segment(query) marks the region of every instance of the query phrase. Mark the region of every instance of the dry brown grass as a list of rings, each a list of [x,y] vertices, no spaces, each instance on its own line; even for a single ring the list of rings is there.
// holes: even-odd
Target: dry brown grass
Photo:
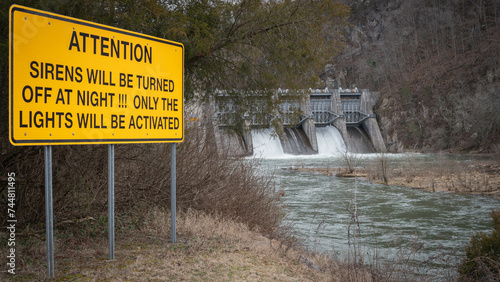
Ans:
[[[325,257],[316,256],[294,249],[287,249],[274,240],[270,240],[251,230],[244,224],[190,209],[178,216],[177,225],[178,242],[173,245],[170,241],[170,213],[156,208],[151,210],[141,228],[134,230],[120,228],[117,233],[116,260],[107,261],[107,244],[105,235],[81,241],[78,236],[66,238],[72,231],[83,226],[72,226],[62,230],[56,230],[55,271],[55,280],[107,280],[111,281],[132,280],[160,280],[219,281],[267,281],[271,280],[286,281],[328,281],[333,279],[329,270],[333,264]],[[36,238],[23,238],[32,242],[24,249],[19,251],[18,256],[23,262],[18,269],[17,279],[42,280],[46,278],[44,241]],[[100,225],[99,219],[88,224]],[[322,270],[309,267],[317,264]],[[2,279],[11,277],[2,272]]]
[[[399,170],[396,169],[392,171],[388,183],[390,185],[398,185],[421,189],[434,192],[444,192],[463,193],[487,195],[500,195],[500,166],[493,161],[481,161],[469,162],[453,160],[440,160],[437,166],[411,167]]]

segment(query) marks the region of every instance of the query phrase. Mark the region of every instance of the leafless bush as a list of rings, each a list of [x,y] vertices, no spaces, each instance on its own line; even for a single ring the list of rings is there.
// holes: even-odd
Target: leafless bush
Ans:
[[[500,164],[500,144],[495,144],[497,145],[493,146],[493,157],[496,161],[499,166]]]
[[[464,260],[461,265],[463,272],[464,266],[468,263],[474,264],[476,266],[472,269],[469,269],[467,273],[462,273],[462,276],[460,277],[460,281],[500,281],[500,261],[494,259],[490,256],[479,256],[481,257],[476,257],[469,260]]]
[[[435,171],[440,175],[444,175],[448,173],[449,173],[450,170],[449,161],[447,161],[443,152],[441,150],[438,154],[437,170]]]
[[[417,166],[416,161],[414,155],[410,154],[407,154],[405,157],[406,160],[403,165],[403,171],[404,173],[406,178],[406,182],[409,183],[413,181],[417,174]]]
[[[383,182],[385,184],[387,184],[389,179],[389,170],[390,168],[389,159],[385,153],[381,153],[373,160],[369,166],[368,170],[370,179]]]
[[[204,211],[208,213],[219,213],[234,220],[247,223],[251,228],[257,228],[265,234],[274,236],[283,218],[284,212],[280,200],[281,194],[277,192],[269,179],[259,175],[254,169],[255,162],[248,160],[244,160],[232,157],[227,154],[227,150],[218,150],[213,142],[205,142],[201,146],[197,141],[202,133],[197,129],[186,130],[186,135],[189,136],[179,149],[178,160],[178,204],[181,209],[192,208]]]
[[[206,212],[208,214],[219,214],[233,220],[247,224],[251,228],[257,229],[270,237],[282,236],[280,225],[284,215],[284,209],[280,199],[282,194],[277,191],[270,180],[257,174],[254,168],[254,162],[229,156],[226,150],[218,150],[216,144],[210,140],[209,134],[198,126],[185,128],[185,141],[177,146],[177,209],[184,210],[190,208]],[[107,145],[93,145],[91,146],[53,146],[53,177],[54,217],[55,223],[62,220],[80,218],[87,216],[105,216],[107,209]],[[170,144],[132,144],[115,146],[115,206],[117,214],[143,216],[154,206],[163,207],[170,207]],[[14,147],[9,153],[2,156],[2,173],[15,172],[18,180],[17,214],[20,227],[45,222],[43,149],[39,147],[31,147],[20,149]]]
[[[106,146],[53,146],[53,191],[54,219],[58,221],[70,218],[77,218],[92,215],[105,207],[107,197],[106,178],[107,172],[106,167],[107,159]],[[45,219],[44,151],[42,147],[12,147],[9,151],[2,155],[2,174],[7,176],[7,172],[14,172],[16,176],[16,216],[20,226],[39,223]]]
[[[345,171],[345,173],[350,174],[354,173],[360,161],[360,154],[349,152],[349,151],[347,147],[343,150],[338,149],[338,153],[339,157],[337,157],[338,162],[342,165],[342,167]]]

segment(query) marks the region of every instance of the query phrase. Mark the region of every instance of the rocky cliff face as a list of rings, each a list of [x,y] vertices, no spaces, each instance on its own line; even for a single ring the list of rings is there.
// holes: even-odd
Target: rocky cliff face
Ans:
[[[329,88],[347,88],[362,87],[381,92],[377,113],[384,137],[391,151],[415,150],[444,150],[487,151],[500,142],[500,43],[500,2],[495,0],[472,1],[460,0],[353,0],[344,2],[351,7],[350,25],[344,29],[345,48],[342,53],[333,59],[333,63],[327,65],[322,77]]]

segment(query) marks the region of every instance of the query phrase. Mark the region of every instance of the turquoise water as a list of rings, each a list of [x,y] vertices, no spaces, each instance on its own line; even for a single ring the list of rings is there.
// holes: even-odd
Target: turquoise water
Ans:
[[[404,187],[376,184],[360,178],[341,178],[314,173],[291,170],[290,167],[334,167],[339,166],[338,158],[331,156],[281,156],[270,159],[261,159],[260,164],[261,172],[271,175],[279,188],[284,190],[288,213],[288,223],[292,225],[297,234],[310,249],[334,255],[344,256],[353,249],[353,244],[362,249],[367,261],[376,256],[383,261],[397,261],[403,256],[410,257],[416,272],[434,272],[455,264],[463,256],[465,246],[474,232],[490,230],[491,220],[490,216],[491,210],[500,208],[500,201],[494,198],[479,196],[429,192]],[[437,156],[417,155],[411,159],[422,166],[436,161]],[[406,155],[387,155],[393,164],[403,163],[408,160]],[[376,155],[366,155],[361,157],[360,163],[373,159]]]

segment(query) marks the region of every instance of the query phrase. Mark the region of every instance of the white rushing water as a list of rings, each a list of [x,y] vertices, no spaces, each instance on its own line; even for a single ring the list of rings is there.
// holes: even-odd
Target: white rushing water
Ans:
[[[252,134],[253,148],[254,152],[253,156],[259,158],[272,158],[290,156],[285,154],[279,138],[273,129],[267,128],[265,129],[256,129],[252,130]],[[340,153],[345,151],[346,146],[342,137],[338,129],[332,126],[328,126],[326,127],[320,127],[316,128],[316,132],[318,145],[318,155],[337,155]],[[297,146],[300,146],[299,142],[292,140],[290,141],[295,142]]]
[[[328,126],[326,127],[317,127],[316,130],[317,139],[318,147],[318,153],[322,155],[335,155],[345,151],[346,147],[343,139],[338,129],[333,126]]]
[[[252,139],[253,145],[254,157],[261,158],[277,157],[285,155],[279,138],[273,129],[267,128],[265,129],[258,129],[252,130]]]

